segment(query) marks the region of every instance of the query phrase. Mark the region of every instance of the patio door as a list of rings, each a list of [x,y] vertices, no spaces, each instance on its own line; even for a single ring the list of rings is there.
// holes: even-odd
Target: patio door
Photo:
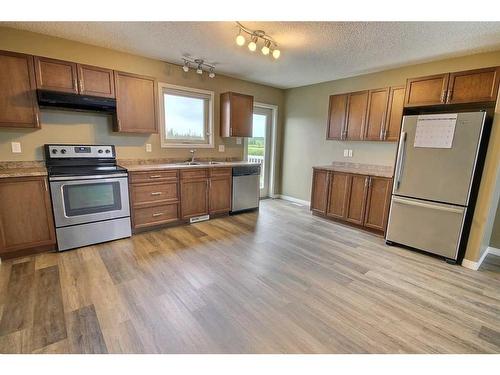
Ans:
[[[269,196],[270,165],[271,147],[272,109],[255,106],[253,113],[253,138],[247,138],[246,147],[247,160],[251,162],[257,162],[261,165],[260,188],[260,194],[261,198]]]

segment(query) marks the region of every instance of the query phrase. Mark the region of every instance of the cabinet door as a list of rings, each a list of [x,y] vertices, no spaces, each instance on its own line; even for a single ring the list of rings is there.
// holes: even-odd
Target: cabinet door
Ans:
[[[314,169],[313,174],[311,194],[310,210],[322,214],[326,214],[326,207],[328,192],[328,187],[329,173],[324,170],[318,170]]]
[[[34,75],[34,65],[32,56],[2,51],[0,54],[0,127],[40,128],[38,107],[35,91],[36,87]]]
[[[449,89],[447,97],[447,103],[453,104],[458,103],[479,102],[496,101],[497,97],[500,75],[500,67],[491,67],[493,68],[488,68],[452,73],[450,74],[449,83]]]
[[[363,91],[359,92],[349,93],[347,112],[347,140],[362,140],[363,138],[366,119],[366,115],[368,102],[368,91]]]
[[[231,211],[231,188],[232,178],[230,175],[225,177],[211,177],[209,181],[209,211],[211,214],[220,213],[225,213]]]
[[[36,81],[37,88],[46,90],[73,93],[78,93],[77,76],[77,65],[71,62],[35,56],[34,59],[35,63]]]
[[[435,75],[423,77],[413,78],[407,80],[406,88],[405,107],[420,106],[444,104],[446,100],[446,94],[448,86],[449,74],[438,74],[440,75]]]
[[[331,217],[343,219],[346,217],[347,211],[347,206],[349,194],[349,185],[351,176],[345,173],[331,172],[329,184],[329,189],[326,215]]]
[[[221,94],[221,127],[220,131],[221,137],[252,137],[253,129],[253,96],[232,92],[229,92]]]
[[[399,140],[399,136],[402,122],[404,102],[405,92],[405,86],[401,86],[397,87],[391,87],[389,95],[389,100],[387,114],[384,131],[383,132],[383,140],[388,141],[394,142]]]
[[[85,65],[78,64],[77,69],[78,69],[79,89],[80,94],[94,96],[113,98],[115,97],[113,70],[109,69]]]
[[[364,226],[381,231],[385,231],[389,207],[390,203],[392,180],[387,178],[377,177],[370,177],[369,180],[365,218]]]
[[[181,185],[181,219],[187,219],[191,217],[199,216],[208,214],[208,178],[203,179],[192,179],[181,180],[180,187]]]
[[[37,247],[55,244],[55,235],[51,205],[47,185],[47,180],[43,177],[28,177],[24,178],[9,178],[0,180],[0,256],[5,253]]]
[[[364,139],[369,140],[383,140],[383,132],[386,125],[386,117],[389,95],[389,88],[382,88],[384,89],[370,90],[369,93],[368,108],[366,126],[365,125]]]
[[[115,71],[115,83],[117,114],[117,120],[115,126],[115,130],[119,132],[130,133],[158,133],[157,116],[157,86],[154,78],[127,73]]]
[[[345,130],[347,110],[348,94],[342,94],[338,95],[331,95],[329,99],[329,110],[328,114],[327,135],[327,140],[341,140],[346,138]]]
[[[346,220],[353,223],[357,224],[362,225],[364,221],[365,208],[366,204],[366,196],[367,194],[369,177],[360,175],[352,175],[350,179],[350,183],[349,200],[347,211]]]

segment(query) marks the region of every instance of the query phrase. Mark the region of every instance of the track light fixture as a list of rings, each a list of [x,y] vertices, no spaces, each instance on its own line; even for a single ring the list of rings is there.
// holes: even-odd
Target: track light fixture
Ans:
[[[247,46],[251,52],[255,52],[258,44],[260,40],[264,41],[261,50],[262,54],[266,56],[270,54],[274,59],[278,59],[281,53],[278,47],[276,42],[267,34],[262,30],[253,30],[244,26],[239,22],[235,22],[238,26],[239,30],[238,34],[236,37],[236,44],[241,47],[245,44],[246,40],[244,34],[246,34],[251,38]]]
[[[203,59],[192,59],[187,57],[183,57],[182,60],[184,61],[183,66],[182,68],[184,72],[188,73],[192,63],[196,68],[196,73],[200,75],[207,71],[210,73],[208,75],[210,79],[215,77],[215,66],[207,63],[205,63]]]

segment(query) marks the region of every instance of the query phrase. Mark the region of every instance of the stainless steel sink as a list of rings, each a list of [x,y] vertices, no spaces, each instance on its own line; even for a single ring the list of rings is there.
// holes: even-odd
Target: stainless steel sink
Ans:
[[[178,165],[199,165],[202,163],[196,162],[179,162],[174,164]]]

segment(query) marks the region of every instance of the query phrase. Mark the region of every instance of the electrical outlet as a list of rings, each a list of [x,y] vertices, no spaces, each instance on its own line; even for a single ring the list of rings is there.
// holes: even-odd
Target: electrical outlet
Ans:
[[[221,152],[225,152],[225,145],[219,145],[218,147],[218,151]]]
[[[237,137],[236,140],[236,144],[241,145],[242,143],[242,138],[241,137]]]
[[[12,153],[20,153],[22,152],[21,147],[21,143],[19,142],[11,142],[11,145]]]
[[[146,152],[152,152],[152,145],[150,144],[146,144]]]
[[[343,155],[344,157],[348,157],[348,149],[344,149],[343,151]]]
[[[349,157],[351,158],[353,155],[353,150],[351,149],[349,149],[348,154]]]

